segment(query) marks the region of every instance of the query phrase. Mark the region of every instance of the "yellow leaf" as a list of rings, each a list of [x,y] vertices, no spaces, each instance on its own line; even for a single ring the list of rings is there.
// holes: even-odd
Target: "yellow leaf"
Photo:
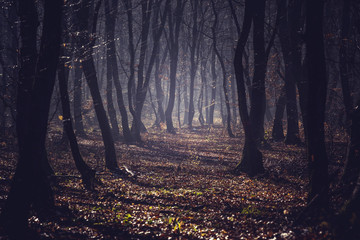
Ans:
[[[63,121],[61,120],[63,120],[63,116],[61,115],[58,116],[59,120]]]

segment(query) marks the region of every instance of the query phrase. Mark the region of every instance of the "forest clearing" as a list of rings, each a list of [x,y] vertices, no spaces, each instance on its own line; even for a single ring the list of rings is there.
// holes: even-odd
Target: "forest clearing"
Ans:
[[[50,161],[56,173],[54,191],[57,206],[65,211],[49,219],[39,219],[33,216],[29,219],[31,230],[40,233],[41,239],[331,239],[333,229],[330,222],[332,213],[320,220],[312,221],[307,214],[298,224],[291,226],[306,207],[307,181],[305,150],[303,146],[289,146],[281,142],[271,142],[271,149],[262,150],[266,174],[251,178],[244,174],[238,176],[231,173],[241,155],[243,140],[239,131],[236,138],[228,138],[221,126],[207,127],[190,129],[179,129],[176,135],[153,129],[146,133],[142,144],[136,145],[116,144],[119,165],[125,165],[137,175],[136,180],[118,177],[105,169],[103,159],[104,151],[101,139],[96,131],[88,134],[87,138],[79,140],[81,151],[86,162],[97,171],[97,177],[101,182],[93,192],[84,189],[67,144],[61,143],[61,131],[50,131],[48,145]],[[3,143],[1,150],[1,207],[2,207],[16,163],[16,154],[13,148]],[[329,166],[334,170],[341,167],[346,149],[343,140],[338,136],[335,140],[331,150],[334,156]],[[334,213],[341,202],[338,194],[334,194],[331,203]]]

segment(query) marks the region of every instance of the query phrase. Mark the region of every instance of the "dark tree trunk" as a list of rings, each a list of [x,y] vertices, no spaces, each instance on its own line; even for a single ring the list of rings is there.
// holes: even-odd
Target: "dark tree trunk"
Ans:
[[[297,144],[301,142],[299,136],[298,116],[296,95],[295,74],[294,67],[293,58],[292,54],[297,54],[292,51],[290,43],[290,27],[287,21],[287,17],[288,13],[287,10],[286,1],[280,0],[279,2],[282,14],[281,20],[279,26],[279,37],[281,45],[285,66],[285,81],[286,99],[287,121],[287,133],[285,143],[290,144]]]
[[[180,26],[184,9],[185,4],[186,3],[180,0],[177,1],[176,7],[174,16],[171,12],[171,6],[168,12],[169,34],[169,41],[170,63],[170,83],[169,100],[167,108],[165,114],[167,129],[168,133],[176,133],[173,125],[172,116],[175,100],[176,79],[177,67],[179,47],[179,42]]]
[[[306,118],[307,120],[307,152],[310,174],[310,191],[308,197],[309,201],[318,195],[318,199],[319,206],[326,206],[328,202],[327,194],[328,190],[328,162],[324,139],[324,119],[327,83],[326,76],[326,70],[324,53],[323,32],[323,9],[324,1],[313,1],[307,0],[306,5],[306,24],[307,28],[306,37],[306,56],[308,63],[308,76],[309,86],[308,105],[307,110],[308,114]]]
[[[163,77],[159,76],[163,74],[162,66],[164,63],[167,56],[168,50],[167,46],[164,51],[165,51],[161,62],[161,66],[160,67],[160,62],[159,53],[157,56],[155,60],[155,78],[154,76],[155,82],[156,93],[157,99],[158,111],[159,119],[159,123],[156,123],[156,125],[161,123],[165,123],[165,115],[163,107],[164,97],[164,93],[162,89],[162,85],[161,82],[162,78]]]
[[[111,13],[109,13],[110,9],[110,5],[108,1],[105,2],[105,10],[108,14],[105,22],[107,33],[107,42],[108,40],[107,48],[108,70],[111,73],[108,73],[108,78],[112,79],[114,82],[117,98],[117,102],[121,116],[122,126],[123,135],[125,142],[131,142],[132,138],[129,126],[128,115],[125,106],[122,92],[122,88],[119,77],[117,61],[116,55],[115,36],[115,24],[117,13],[117,0],[112,0],[111,9]],[[108,92],[109,96],[112,100],[112,94]],[[109,89],[111,92],[113,90]]]
[[[90,190],[94,190],[94,185],[96,181],[95,176],[95,171],[90,168],[84,161],[81,155],[76,137],[73,129],[69,98],[68,91],[68,77],[69,71],[65,69],[65,61],[61,60],[59,64],[58,73],[59,86],[63,113],[63,121],[64,129],[69,140],[73,158],[76,166],[81,175],[83,183],[86,188]]]
[[[281,90],[280,95],[277,101],[276,102],[276,106],[275,117],[273,125],[272,133],[272,137],[274,141],[280,141],[284,140],[283,125],[283,116],[286,104],[286,94],[285,85]]]
[[[190,90],[189,107],[188,123],[190,130],[192,127],[192,123],[195,112],[194,103],[194,90],[195,78],[197,69],[197,65],[196,52],[198,50],[197,45],[199,44],[198,41],[198,33],[199,35],[198,28],[197,18],[198,14],[198,7],[199,1],[194,1],[193,4],[193,17],[192,36],[190,48],[190,85],[189,92]]]
[[[112,68],[111,55],[115,55],[115,49],[110,48],[110,42],[114,42],[114,35],[112,29],[116,28],[115,27],[115,17],[116,15],[112,12],[117,10],[117,3],[112,9],[110,13],[109,0],[105,0],[105,16],[106,14],[105,22],[106,42],[107,40],[106,53],[106,77],[107,81],[106,82],[106,88],[107,110],[109,115],[113,137],[116,141],[120,139],[120,134],[117,119],[115,108],[113,102],[113,73]]]
[[[301,13],[302,13],[302,8],[304,1],[298,1],[294,0],[288,3],[290,3],[287,8],[288,14],[290,37],[290,47],[292,67],[292,71],[294,80],[297,85],[299,94],[299,100],[302,117],[303,126],[305,134],[305,138],[308,131],[306,130],[307,126],[306,116],[307,116],[308,87],[308,83],[306,73],[307,72],[306,59],[302,64],[302,54],[303,38],[302,33],[304,28],[304,24],[305,20]]]
[[[82,2],[78,12],[79,29],[81,33],[78,42],[77,40],[79,51],[80,51],[81,61],[82,68],[88,85],[90,90],[96,114],[101,131],[105,149],[105,157],[106,167],[110,170],[117,172],[120,171],[118,167],[113,137],[112,136],[108,118],[105,111],[101,97],[98,84],[94,62],[92,55],[92,48],[94,43],[94,39],[90,39],[88,30],[89,12],[89,6],[90,0],[87,0]],[[94,17],[93,32],[95,31],[96,25],[96,13]],[[96,7],[100,8],[100,4]]]
[[[205,123],[205,122],[203,114],[204,96],[204,91],[206,91],[206,81],[207,83],[206,74],[206,70],[207,60],[205,59],[204,58],[201,62],[201,88],[198,101],[198,106],[199,118],[198,118],[201,125],[202,127]]]
[[[250,113],[250,120],[253,126],[253,132],[254,140],[258,143],[262,143],[264,140],[264,122],[266,102],[265,95],[265,85],[266,63],[267,62],[265,52],[264,28],[265,8],[265,0],[256,0],[256,7],[254,10],[253,23],[253,37],[254,59],[254,74],[252,84],[251,108]]]
[[[349,81],[351,72],[349,60],[350,59],[349,55],[350,51],[349,47],[350,43],[349,34],[350,26],[350,6],[351,0],[344,0],[343,3],[342,21],[341,30],[341,41],[339,53],[339,66],[341,83],[345,109],[346,116],[346,120],[349,121],[351,112],[353,107],[350,91]]]
[[[244,77],[244,71],[242,63],[242,59],[245,47],[250,31],[254,8],[252,0],[246,0],[245,5],[245,14],[241,34],[240,31],[240,27],[231,1],[229,1],[231,9],[232,14],[236,23],[239,36],[235,53],[234,61],[234,65],[235,73],[237,84],[237,90],[239,107],[239,111],[242,123],[244,128],[245,134],[245,142],[241,161],[238,164],[235,169],[236,173],[240,172],[244,172],[251,176],[255,175],[264,171],[262,160],[262,156],[261,152],[257,149],[257,145],[255,143],[252,131],[253,131],[253,127],[251,124],[248,112],[247,105],[245,86]]]
[[[218,13],[217,13],[215,5],[214,0],[212,0],[212,7],[214,15],[214,22],[212,28],[212,33],[214,49],[216,55],[220,63],[223,75],[223,88],[227,113],[226,125],[229,137],[234,137],[234,134],[232,133],[231,126],[231,111],[230,104],[229,95],[227,87],[227,77],[225,65],[224,61],[220,53],[217,48],[216,29],[217,24],[218,20]]]
[[[209,123],[211,126],[214,122],[214,116],[216,91],[216,82],[217,78],[216,69],[216,63],[215,59],[216,59],[215,51],[213,51],[212,56],[212,67],[211,65],[212,81],[210,86],[211,88],[211,102],[209,112]]]
[[[55,75],[59,57],[59,52],[61,31],[62,1],[58,0],[54,1],[47,0],[44,4],[44,20],[39,55],[37,55],[36,44],[36,39],[38,23],[38,18],[34,1],[18,1],[20,21],[21,19],[20,32],[22,43],[20,53],[21,68],[19,75],[18,95],[17,102],[17,129],[19,149],[19,158],[9,194],[2,212],[2,222],[6,227],[7,231],[16,239],[25,239],[24,230],[27,226],[28,215],[31,207],[35,209],[40,217],[45,215],[45,212],[54,207],[53,193],[50,187],[49,182],[41,165],[41,160],[44,149],[47,129],[50,102],[55,80]]]
[[[82,72],[81,65],[78,60],[75,60],[74,63],[74,109],[75,131],[78,136],[84,136],[85,134],[83,122],[82,109]]]

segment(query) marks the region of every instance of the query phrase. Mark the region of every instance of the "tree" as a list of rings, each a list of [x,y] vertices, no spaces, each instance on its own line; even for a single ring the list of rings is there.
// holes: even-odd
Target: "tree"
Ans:
[[[95,40],[95,32],[96,28],[97,14],[100,8],[101,1],[99,1],[96,7],[93,18],[92,31],[91,37],[88,30],[89,20],[89,11],[91,0],[85,0],[78,4],[81,4],[77,12],[78,27],[80,33],[77,42],[78,46],[78,50],[80,53],[80,60],[83,71],[90,90],[93,101],[96,114],[100,127],[105,148],[105,157],[106,167],[110,170],[117,172],[122,173],[118,167],[114,143],[108,118],[105,111],[99,89],[94,62],[92,54],[92,51]]]
[[[217,47],[216,28],[218,20],[218,14],[216,9],[214,0],[211,1],[214,15],[214,22],[212,28],[213,47],[215,54],[219,60],[223,75],[223,89],[225,98],[225,102],[227,111],[227,128],[228,134],[230,137],[234,137],[234,134],[232,133],[231,126],[231,113],[229,95],[227,87],[227,75],[224,61]]]
[[[285,68],[285,78],[284,76],[285,84],[285,89],[287,120],[287,132],[286,136],[285,143],[290,144],[295,144],[300,143],[299,132],[298,120],[297,101],[296,96],[295,73],[295,67],[293,61],[294,57],[291,55],[298,53],[292,49],[290,36],[292,27],[288,21],[291,17],[287,15],[291,13],[286,10],[292,7],[288,7],[285,0],[278,1],[279,7],[281,11],[281,18],[279,26],[279,36]]]
[[[105,24],[107,40],[107,67],[108,67],[107,71],[108,81],[113,80],[116,90],[117,102],[121,116],[122,122],[123,135],[125,142],[131,142],[132,138],[129,126],[127,111],[125,105],[122,92],[122,88],[119,77],[117,61],[115,53],[116,53],[115,38],[115,25],[117,13],[117,1],[113,0],[111,2],[111,11],[110,8],[110,1],[108,0],[105,3],[105,9],[106,15]],[[111,85],[109,82],[109,87],[107,91],[108,101],[111,100],[112,102],[112,92]]]
[[[193,22],[191,38],[190,51],[190,90],[189,109],[188,122],[189,128],[192,128],[192,123],[195,112],[194,103],[194,86],[198,63],[198,56],[199,49],[198,45],[200,44],[199,37],[200,36],[198,28],[198,9],[199,1],[195,1],[191,3],[193,14]]]
[[[2,212],[2,222],[6,225],[8,230],[11,234],[15,234],[15,238],[24,238],[21,234],[23,229],[27,227],[27,221],[29,212],[32,207],[40,216],[54,207],[53,193],[50,186],[44,170],[41,166],[41,161],[44,150],[47,127],[50,102],[55,80],[55,75],[58,63],[61,32],[61,22],[63,1],[59,0],[46,0],[44,3],[44,20],[39,53],[37,52],[36,41],[38,22],[38,15],[34,1],[18,1],[18,11],[21,22],[20,27],[21,43],[20,58],[21,66],[19,74],[19,80],[17,102],[17,118],[16,122],[19,148],[19,158],[16,170],[8,197]]]
[[[307,120],[307,134],[306,138],[307,150],[307,155],[310,173],[310,189],[308,197],[309,201],[318,196],[318,200],[319,206],[326,206],[328,200],[327,196],[328,188],[328,162],[325,145],[324,127],[325,107],[327,82],[326,75],[326,69],[324,52],[323,33],[323,13],[324,1],[313,1],[307,0],[306,5],[306,53],[308,77],[308,100],[306,122]]]
[[[245,12],[241,34],[240,31],[240,26],[238,22],[234,8],[231,1],[229,1],[230,6],[232,14],[236,23],[237,28],[239,36],[235,52],[234,61],[234,65],[235,73],[237,84],[237,90],[239,107],[239,111],[241,119],[245,133],[245,142],[241,161],[238,164],[235,169],[235,172],[245,172],[251,176],[255,175],[264,171],[262,160],[262,156],[261,152],[257,149],[257,145],[254,138],[253,131],[254,126],[253,126],[248,113],[246,96],[244,78],[244,71],[242,63],[242,59],[245,46],[250,32],[252,17],[253,19],[254,3],[250,0],[246,0],[245,5]]]
[[[172,9],[170,6],[168,13],[168,25],[169,29],[168,34],[168,41],[170,60],[170,85],[169,100],[168,105],[165,112],[166,123],[167,127],[167,131],[171,133],[175,133],[175,131],[172,120],[172,113],[174,106],[175,100],[176,78],[179,47],[179,42],[180,26],[184,9],[186,3],[185,1],[177,0],[174,15],[172,13]]]

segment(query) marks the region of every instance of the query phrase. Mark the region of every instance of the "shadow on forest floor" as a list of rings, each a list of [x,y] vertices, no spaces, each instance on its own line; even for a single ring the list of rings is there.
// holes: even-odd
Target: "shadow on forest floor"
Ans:
[[[286,145],[282,143],[271,142],[271,150],[262,150],[266,175],[250,178],[245,175],[235,176],[229,173],[236,165],[241,158],[243,142],[242,133],[237,132],[237,138],[228,138],[221,127],[197,127],[193,130],[185,129],[177,129],[177,134],[169,134],[160,129],[150,129],[143,137],[143,143],[138,145],[128,145],[116,142],[116,147],[119,165],[126,165],[139,176],[136,180],[131,181],[114,176],[104,168],[104,148],[99,132],[87,133],[87,138],[81,138],[79,142],[81,151],[85,161],[98,172],[98,178],[104,183],[93,192],[85,190],[78,175],[68,146],[59,144],[62,134],[51,128],[48,144],[49,159],[56,173],[62,176],[58,178],[58,185],[54,189],[57,205],[66,207],[71,211],[74,217],[65,221],[64,219],[37,221],[33,216],[29,221],[31,228],[40,233],[40,239],[165,239],[171,238],[196,239],[238,239],[242,238],[279,239],[327,239],[332,232],[325,228],[315,228],[311,223],[295,227],[290,227],[297,215],[306,206],[307,165],[304,147]],[[9,186],[9,180],[15,168],[16,156],[13,149],[9,150],[1,147],[0,172],[0,207],[3,206]],[[334,165],[338,165],[345,146],[343,142],[335,143]]]

